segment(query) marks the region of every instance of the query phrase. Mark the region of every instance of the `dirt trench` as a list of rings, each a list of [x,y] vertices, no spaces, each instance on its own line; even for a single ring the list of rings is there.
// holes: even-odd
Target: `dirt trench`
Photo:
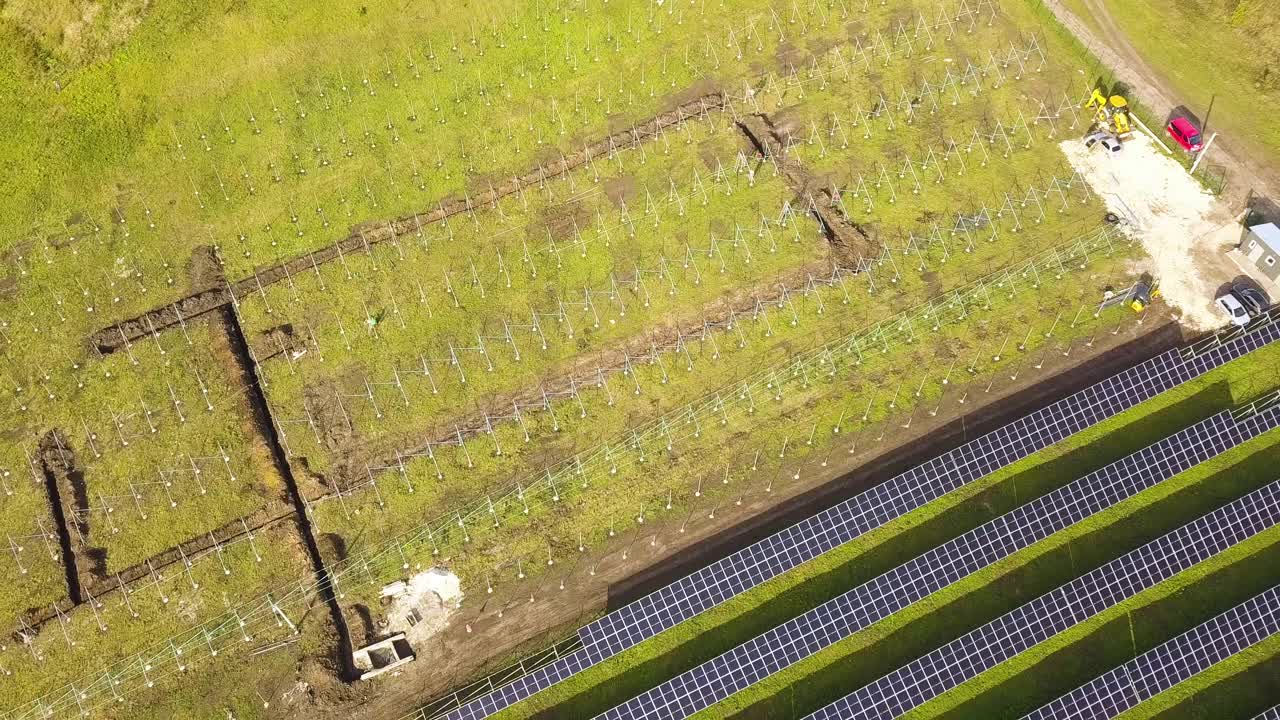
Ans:
[[[331,475],[318,480],[318,485],[328,489],[307,497],[311,503],[333,497],[333,486],[344,492],[368,479],[365,466],[396,467],[406,457],[426,454],[428,449],[486,435],[490,424],[485,418],[509,416],[514,407],[537,410],[544,407],[544,400],[563,401],[578,390],[594,386],[601,371],[607,378],[623,371],[629,359],[632,364],[646,361],[656,353],[671,356],[681,345],[700,342],[706,331],[724,332],[733,320],[751,314],[759,304],[777,304],[790,294],[802,292],[809,282],[824,286],[841,269],[831,260],[823,260],[796,268],[764,285],[716,301],[700,309],[697,318],[683,318],[652,327],[646,332],[576,358],[553,377],[538,382],[536,387],[502,393],[490,398],[483,409],[463,415],[446,417],[425,433],[423,439],[392,451],[369,447],[357,432],[322,431],[329,447],[338,458]],[[322,409],[326,406],[312,395],[311,407]],[[293,461],[305,471],[305,458],[293,457]],[[732,342],[728,336],[721,341]],[[331,423],[317,423],[326,427]]]
[[[312,566],[320,596],[327,607],[337,635],[340,673],[343,680],[352,681],[358,676],[353,659],[353,648],[350,631],[340,605],[326,564],[323,559],[311,520],[308,505],[293,473],[259,379],[258,371],[234,306],[227,306],[221,309],[230,347],[240,370],[247,400],[255,421],[269,447],[276,472],[284,480],[288,497],[293,509],[291,514]]]
[[[808,212],[813,214],[842,266],[851,269],[859,269],[864,259],[879,256],[877,244],[866,230],[849,219],[838,204],[838,191],[822,182],[807,168],[787,152],[789,142],[770,116],[764,113],[739,116],[737,126],[761,156],[776,163],[788,186],[795,194],[797,203],[803,203]]]
[[[306,507],[287,464],[237,318],[229,305],[220,309],[218,317],[227,336],[227,344],[235,361],[255,429],[272,452],[274,467],[285,483],[285,497],[270,500],[252,514],[232,520],[200,536],[190,538],[131,567],[108,574],[105,550],[88,546],[90,498],[74,452],[62,434],[54,430],[46,434],[38,448],[66,562],[69,590],[67,598],[51,606],[29,609],[22,618],[26,628],[12,637],[15,642],[27,642],[32,631],[39,634],[47,624],[87,602],[101,601],[115,593],[122,593],[126,603],[129,594],[149,586],[171,569],[191,564],[231,543],[248,539],[283,522],[292,522],[316,574],[319,598],[327,605],[338,634],[338,672],[345,680],[354,677],[349,634],[315,541]],[[270,548],[255,548],[256,553]]]
[[[176,301],[95,332],[89,338],[89,345],[102,353],[114,352],[150,335],[178,326],[194,318],[259,292],[266,287],[304,273],[317,271],[318,266],[337,259],[346,254],[364,252],[373,245],[414,233],[421,227],[488,206],[495,206],[498,200],[576,169],[599,157],[606,157],[617,151],[634,147],[690,119],[706,117],[709,112],[727,108],[727,99],[723,92],[715,91],[684,103],[670,111],[589,144],[579,150],[528,172],[473,196],[468,194],[443,200],[432,210],[386,221],[370,222],[354,226],[350,235],[336,243],[277,265],[255,270],[252,276],[233,283],[223,281],[220,286],[202,289]]]
[[[45,434],[39,442],[38,455],[45,483],[55,533],[58,539],[69,599],[74,605],[83,602],[81,568],[105,569],[105,553],[101,549],[88,547],[87,540],[89,536],[88,515],[89,506],[85,482],[73,449],[59,430],[52,430]]]
[[[217,552],[218,548],[262,531],[291,518],[292,510],[263,509],[244,517],[235,519],[205,534],[188,540],[128,568],[109,574],[104,572],[99,576],[89,576],[87,583],[82,576],[77,591],[58,603],[56,609],[49,607],[29,609],[22,617],[23,621],[38,632],[44,624],[56,619],[58,612],[69,613],[76,607],[90,600],[102,601],[116,592],[132,593],[142,588],[130,590],[131,586],[142,584],[149,585],[152,578],[161,576],[173,566],[196,561],[211,552]]]

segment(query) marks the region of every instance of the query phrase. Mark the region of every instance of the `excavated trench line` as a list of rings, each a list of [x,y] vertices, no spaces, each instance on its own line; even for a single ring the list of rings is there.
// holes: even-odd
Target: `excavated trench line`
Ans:
[[[100,330],[89,337],[89,344],[103,354],[113,352],[155,333],[166,330],[253,294],[268,286],[314,269],[345,254],[361,252],[370,246],[415,232],[421,227],[488,205],[495,205],[498,200],[582,166],[596,158],[606,156],[618,150],[634,147],[668,129],[694,118],[705,117],[708,112],[726,108],[726,95],[717,91],[683,104],[675,109],[629,129],[606,137],[552,163],[477,195],[443,201],[433,211],[402,217],[388,222],[359,224],[348,237],[336,243],[275,266],[255,271],[252,276],[236,282],[194,293],[169,304]]]
[[[105,571],[105,558],[86,584],[78,571],[78,551],[62,499],[68,492],[75,494],[81,491],[70,477],[76,470],[74,454],[54,431],[47,436],[42,458],[49,497],[58,527],[69,587],[68,597],[52,606],[30,609],[22,615],[25,623],[38,632],[44,624],[90,600],[99,600],[113,592],[129,592],[129,586],[230,543],[287,520],[294,521],[317,576],[322,596],[335,618],[344,677],[354,677],[349,636],[330,587],[327,571],[321,560],[308,517],[277,436],[238,322],[229,308],[225,307],[223,317],[230,347],[238,365],[255,424],[271,449],[277,470],[285,481],[288,509],[282,509],[277,500],[247,516],[235,519],[203,535],[189,539],[128,568],[112,573]],[[87,529],[80,529],[79,535],[87,536]],[[83,497],[76,502],[84,505]]]
[[[135,583],[166,571],[172,566],[194,561],[216,547],[229,544],[249,535],[265,530],[278,523],[292,518],[293,512],[291,508],[284,512],[261,510],[247,516],[233,520],[214,530],[150,557],[142,562],[81,585],[79,598],[69,597],[56,604],[56,611],[50,607],[32,609],[23,614],[23,620],[38,631],[43,624],[56,619],[58,611],[68,613],[91,598],[98,601],[116,592],[132,593],[128,588]]]
[[[787,143],[771,118],[765,112],[740,117],[735,124],[762,157],[774,159],[790,188],[799,200],[804,200],[819,224],[832,248],[852,265],[877,254],[872,251],[876,244],[866,230],[849,219],[835,200],[836,192],[828,187],[817,187],[817,178],[805,167],[786,152]]]
[[[53,522],[58,539],[69,600],[73,605],[82,603],[84,596],[79,574],[79,561],[67,517],[61,485],[68,474],[75,470],[74,454],[69,460],[66,456],[68,453],[56,431],[52,431],[42,438],[40,463]],[[51,462],[49,455],[56,451],[49,444],[57,445],[57,451],[61,457],[55,462]],[[57,614],[51,610],[47,610],[51,616]]]
[[[704,330],[718,331],[726,329],[733,318],[751,314],[757,303],[772,304],[803,288],[776,282],[768,287],[769,292],[755,292],[739,306],[719,305],[697,323],[680,329],[673,324],[659,327],[643,337],[633,338],[598,350],[585,357],[594,358],[595,362],[579,362],[560,375],[540,383],[536,391],[514,391],[494,398],[487,409],[473,412],[437,426],[436,430],[426,432],[427,438],[407,448],[371,458],[358,458],[354,453],[344,453],[344,457],[376,467],[394,467],[406,457],[425,453],[428,449],[487,434],[490,427],[484,418],[500,416],[515,405],[526,408],[542,405],[544,390],[548,399],[559,400],[569,396],[576,389],[584,389],[593,385],[596,369],[612,376],[626,368],[626,356],[633,363],[646,360],[653,352],[668,353],[680,348],[681,338],[686,343],[700,341]],[[340,491],[346,491],[367,475],[362,466],[357,470],[348,465],[339,468],[335,481]],[[826,283],[831,274],[814,275],[820,266],[816,264],[798,269],[793,275],[813,278],[819,284]],[[316,502],[334,497],[334,492],[330,491],[308,497],[309,501]],[[840,272],[840,267],[823,261],[820,272],[829,273]],[[584,368],[590,369],[586,374],[579,373]]]
[[[320,552],[306,502],[301,492],[282,444],[268,404],[260,383],[257,368],[250,354],[247,342],[234,307],[224,307],[222,311],[230,347],[244,377],[246,396],[255,420],[270,448],[275,469],[284,480],[289,498],[293,506],[293,516],[313,567],[319,592],[329,610],[339,641],[339,651],[343,680],[351,681],[357,677],[353,659],[353,648],[349,628],[335,592],[328,569]]]

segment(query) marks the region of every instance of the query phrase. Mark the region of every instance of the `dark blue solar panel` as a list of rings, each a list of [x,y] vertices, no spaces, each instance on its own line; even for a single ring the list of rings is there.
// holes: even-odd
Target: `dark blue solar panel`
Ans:
[[[1280,720],[1280,704],[1265,711],[1251,720]]]
[[[1203,671],[1218,662],[1247,648],[1280,631],[1280,585],[1251,599],[1060,697],[1025,716],[1024,720],[1104,720],[1112,718]]]
[[[450,713],[445,717],[456,720],[481,720],[542,689],[573,675],[591,664],[586,659],[585,653],[580,650],[532,672]]]
[[[895,477],[858,496],[819,513],[765,540],[693,573],[582,628],[579,633],[592,656],[602,660],[881,525],[993,471],[1018,460],[1280,337],[1280,326],[1271,323],[1235,341],[1187,360],[1177,348],[1100,382]]]
[[[944,454],[840,504],[693,573],[578,630],[584,644],[580,667],[592,665],[718,604],[975,479],[1025,457],[1060,440],[1280,338],[1280,324],[1272,323],[1192,357],[1184,357],[1183,349],[1171,350],[1119,373]],[[487,695],[446,716],[451,720],[487,716],[558,681],[545,674],[526,684],[520,693],[504,693],[500,702],[492,704]],[[478,707],[493,708],[475,714]]]
[[[809,716],[806,720],[886,719],[896,717],[1098,613],[1197,564],[1280,522],[1280,480],[1217,510],[1044,595],[869,684]]]
[[[832,644],[1009,555],[1223,452],[1280,424],[1280,407],[1234,423],[1230,411],[1223,412],[1014,510],[944,544],[740,646],[601,715],[608,720],[631,720],[687,717]]]

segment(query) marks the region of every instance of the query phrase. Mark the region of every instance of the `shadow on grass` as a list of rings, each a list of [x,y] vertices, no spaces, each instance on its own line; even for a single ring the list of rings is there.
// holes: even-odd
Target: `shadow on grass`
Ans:
[[[903,532],[847,562],[782,593],[755,608],[600,683],[539,714],[537,718],[591,717],[730,649],[958,535],[1202,419],[1232,405],[1229,384],[1222,382],[1207,386],[1198,393],[1135,420],[1082,447],[1010,477],[982,493],[920,525]],[[825,690],[805,691],[804,707],[815,709],[852,689],[847,677],[838,671],[829,683],[818,682]],[[898,641],[886,652],[878,652],[867,672],[879,669],[870,679],[893,667],[888,658],[897,657]],[[752,709],[750,717],[789,717],[792,709],[768,707],[759,713]],[[932,630],[915,643],[902,643],[902,647],[917,647],[934,634]],[[1069,580],[1075,573],[1068,572],[1061,581]],[[828,698],[815,705],[813,697]]]
[[[1280,543],[1273,544],[1210,575],[1193,585],[1105,624],[1068,647],[1056,652],[990,690],[938,717],[953,720],[964,718],[1017,718],[1091,680],[1098,675],[1200,624],[1271,587],[1280,579]],[[1274,448],[1254,455],[1246,464],[1264,466],[1267,480],[1275,478],[1275,463],[1280,455]],[[1206,717],[1218,719],[1229,717],[1216,705]],[[1187,714],[1177,713],[1170,717],[1186,718]],[[1232,700],[1237,703],[1245,698],[1237,697]]]
[[[922,655],[1103,564],[1275,479],[1280,458],[1280,445],[1258,451],[1191,486],[1146,507],[1135,516],[1094,531],[1023,566],[909,624],[874,645],[856,650],[792,684],[790,688],[737,714],[738,718],[777,718],[802,717]],[[1018,717],[1099,674],[1259,592],[1275,582],[1280,546],[1267,549],[1265,562],[1251,558],[1216,574],[1233,583],[1228,589],[1216,580],[1200,583],[1178,594],[1175,606],[1164,601],[1135,614],[1135,632],[1131,635],[1128,622],[1110,623],[1078,643],[966,703],[941,716],[949,719]]]
[[[954,719],[972,717],[1018,717],[1089,680],[1096,675],[1158,645],[1273,585],[1278,576],[1276,561],[1280,556],[1280,545],[1275,545],[1217,572],[1183,591],[1133,612],[1131,617],[1110,622],[1075,644],[1056,653],[942,717]],[[1096,533],[1074,546],[1077,564],[1099,565],[1113,554],[1105,542],[1135,547],[1153,530],[1166,532],[1276,479],[1280,448],[1273,445],[1145,510],[1139,521]]]
[[[1280,701],[1280,655],[1275,655],[1238,673],[1221,680],[1193,695],[1186,698],[1174,706],[1155,716],[1155,720],[1249,720]]]

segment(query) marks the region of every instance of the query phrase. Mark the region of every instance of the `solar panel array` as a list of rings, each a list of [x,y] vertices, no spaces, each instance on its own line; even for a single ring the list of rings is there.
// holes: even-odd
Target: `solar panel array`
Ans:
[[[1251,720],[1280,720],[1280,704],[1265,711]]]
[[[1082,621],[1173,576],[1280,522],[1280,481],[1277,481],[1190,523],[1048,593],[865,686],[809,716],[807,720],[887,719],[899,716]]]
[[[1168,437],[1136,453],[1043,496],[935,548],[858,587],[612,709],[600,716],[609,720],[688,717],[741,690],[991,564],[1258,435],[1280,424],[1280,407],[1236,422],[1228,410]]]
[[[458,720],[462,719],[477,720],[496,713],[537,692],[571,676],[593,664],[583,649],[543,667],[508,684],[451,712],[446,716],[447,720]]]
[[[449,714],[447,720],[478,720],[531,695],[588,666],[593,665],[726,600],[959,487],[1220,366],[1280,339],[1280,323],[1273,322],[1191,358],[1176,348],[1130,368],[1000,428],[708,566],[579,629],[585,649]]]
[[[1271,323],[1229,344],[1187,360],[1176,348],[1032,413],[905,472],[861,494],[733,554],[585,626],[580,633],[591,655],[602,660],[727,600],[860,535],[986,475],[1253,350],[1280,338],[1280,324]]]
[[[1102,675],[1025,716],[1024,720],[1104,720],[1114,717],[1280,631],[1280,585],[1264,592],[1175,638]]]

